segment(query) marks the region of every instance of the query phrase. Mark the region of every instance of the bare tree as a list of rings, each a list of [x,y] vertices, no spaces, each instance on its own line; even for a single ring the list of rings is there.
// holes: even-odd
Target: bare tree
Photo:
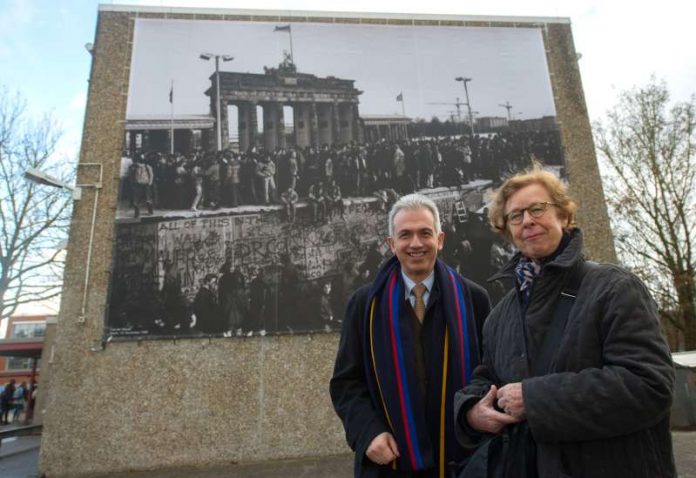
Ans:
[[[31,119],[26,110],[26,103],[19,94],[10,94],[6,88],[0,88],[0,320],[11,316],[19,305],[30,302],[47,300],[60,294],[63,266],[60,244],[66,238],[71,204],[70,195],[61,190],[32,183],[23,178],[24,172],[31,167],[50,173],[56,177],[68,179],[65,172],[69,169],[56,158],[56,148],[62,132],[55,121],[49,114],[38,120]]]
[[[622,93],[616,106],[609,112],[604,120],[595,124],[595,140],[601,156],[606,160],[604,183],[611,212],[617,247],[621,260],[646,281],[657,301],[663,322],[667,322],[683,334],[683,346],[688,350],[696,349],[696,281],[695,272],[696,248],[696,103],[693,96],[689,101],[670,105],[669,91],[665,83],[652,78],[646,86]]]

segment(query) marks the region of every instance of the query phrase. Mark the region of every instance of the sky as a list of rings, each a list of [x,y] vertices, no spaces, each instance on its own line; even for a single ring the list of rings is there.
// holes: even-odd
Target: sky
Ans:
[[[310,10],[467,15],[568,17],[571,21],[576,50],[581,56],[579,63],[589,115],[592,120],[601,118],[623,90],[646,84],[653,75],[667,83],[675,100],[686,100],[696,92],[696,57],[691,46],[696,43],[696,34],[691,24],[696,12],[696,3],[679,0],[645,1],[559,0],[488,0],[484,1],[406,0],[353,0],[349,3],[330,0],[159,0],[139,1],[101,1],[105,4],[206,7],[216,8],[267,9],[286,11],[305,11]],[[83,45],[94,41],[95,27],[99,2],[91,0],[0,0],[0,88],[21,93],[28,103],[28,112],[36,117],[49,111],[61,122],[64,134],[59,153],[74,161],[79,151],[86,99],[91,58]]]
[[[465,76],[473,79],[468,84],[469,97],[477,116],[504,116],[508,113],[500,104],[513,104],[512,115],[519,119],[536,118],[555,114],[555,110],[541,30],[532,29],[357,25],[292,23],[294,61],[299,71],[323,77],[331,76],[353,80],[355,88],[361,91],[359,109],[361,115],[400,115],[428,119],[437,116],[442,120],[449,118],[451,110],[456,116],[456,103],[460,102],[460,111],[464,116],[467,109],[461,106],[467,93],[455,78]],[[142,19],[136,22],[127,114],[129,118],[155,115],[168,118],[170,114],[169,85],[174,84],[174,115],[208,114],[211,100],[204,94],[211,84],[209,77],[214,70],[213,62],[201,61],[199,53],[209,51],[234,55],[234,61],[219,64],[222,71],[263,73],[263,67],[276,67],[289,47],[289,34],[274,32],[277,23],[251,22],[163,20]]]

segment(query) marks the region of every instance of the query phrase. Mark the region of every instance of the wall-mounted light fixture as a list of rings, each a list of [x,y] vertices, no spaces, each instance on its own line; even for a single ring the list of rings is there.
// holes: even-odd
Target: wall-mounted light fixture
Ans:
[[[26,179],[40,184],[63,189],[70,191],[75,201],[80,200],[82,195],[82,188],[91,187],[95,188],[95,193],[87,256],[84,281],[82,306],[80,315],[78,318],[78,323],[85,323],[85,318],[88,288],[90,275],[90,270],[96,219],[99,191],[102,187],[103,173],[103,167],[101,163],[79,163],[77,168],[84,167],[97,167],[99,170],[98,181],[94,183],[79,183],[72,186],[47,174],[44,172],[35,168],[28,168],[25,172],[24,176]]]

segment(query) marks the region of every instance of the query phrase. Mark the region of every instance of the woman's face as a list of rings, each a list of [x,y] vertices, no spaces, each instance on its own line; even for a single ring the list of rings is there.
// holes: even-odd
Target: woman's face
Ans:
[[[560,243],[563,235],[563,228],[568,220],[558,207],[550,205],[540,217],[534,218],[527,209],[523,212],[522,223],[515,225],[508,222],[507,226],[513,243],[524,256],[537,262],[553,253]],[[528,208],[536,203],[552,203],[551,195],[542,184],[531,184],[511,194],[505,205],[505,216],[514,211],[520,211]]]

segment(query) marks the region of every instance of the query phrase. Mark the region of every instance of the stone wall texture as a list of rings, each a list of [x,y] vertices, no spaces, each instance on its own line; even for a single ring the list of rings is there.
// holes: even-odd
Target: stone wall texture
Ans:
[[[335,19],[323,14],[320,19],[238,14],[195,14],[182,11],[144,13],[104,9],[99,13],[78,177],[78,183],[96,184],[102,167],[102,187],[84,187],[82,200],[75,203],[68,253],[63,298],[50,369],[52,375],[46,404],[39,470],[48,477],[76,477],[91,473],[155,469],[185,465],[201,466],[285,458],[322,456],[348,452],[341,426],[331,406],[327,389],[338,341],[338,334],[309,334],[289,336],[143,341],[103,343],[103,324],[112,259],[119,170],[126,109],[134,21],[137,16],[241,20],[359,22],[361,17]],[[444,24],[542,28],[572,190],[581,201],[579,222],[586,232],[588,256],[596,260],[615,261],[615,255],[569,23],[510,23],[449,21]],[[93,212],[96,212],[91,262],[87,270]],[[442,24],[439,20],[420,19],[411,24]],[[86,271],[89,275],[88,290],[84,289]],[[372,17],[364,22],[385,23]]]

